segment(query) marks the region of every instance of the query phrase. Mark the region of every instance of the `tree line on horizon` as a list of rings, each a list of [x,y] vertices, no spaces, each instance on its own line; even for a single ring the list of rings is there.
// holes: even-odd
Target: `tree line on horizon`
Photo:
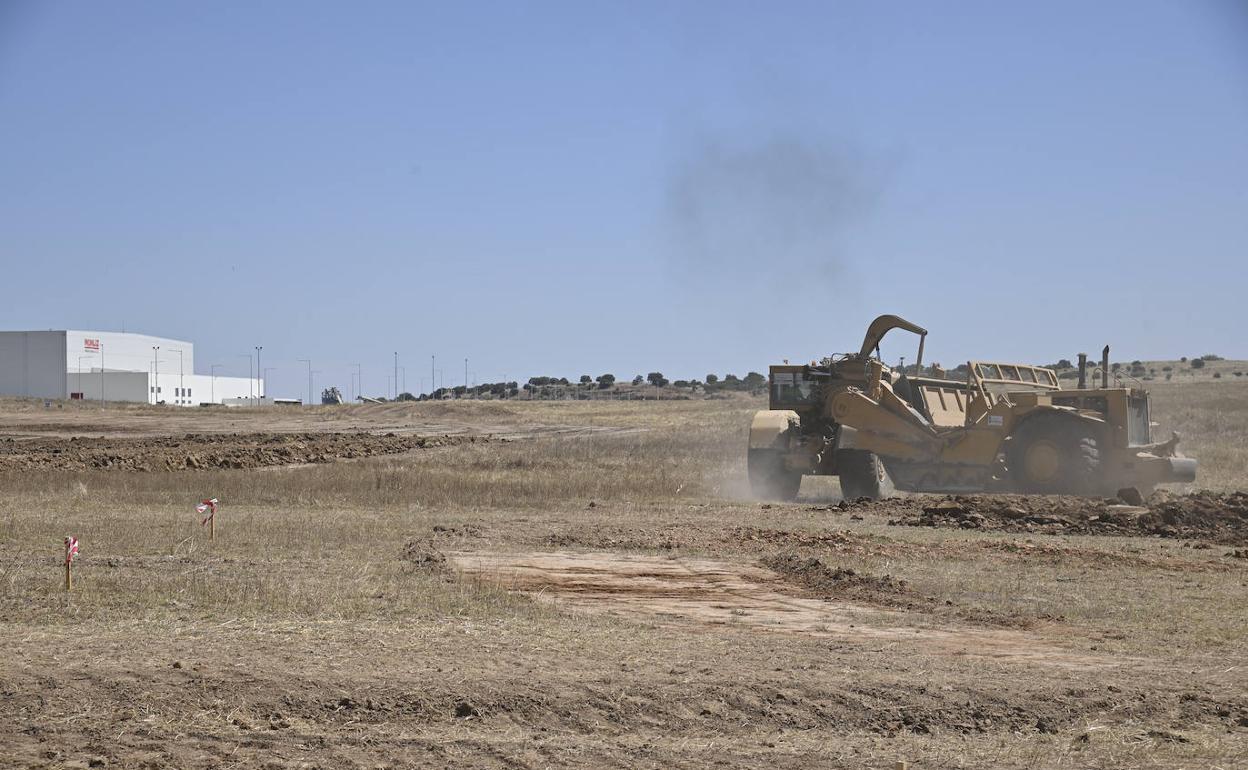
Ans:
[[[621,384],[614,374],[608,373],[594,377],[587,374],[581,375],[575,381],[566,377],[544,376],[531,377],[522,385],[516,381],[487,383],[471,386],[461,385],[436,389],[430,394],[415,395],[409,392],[398,394],[396,401],[411,401],[431,399],[461,398],[467,395],[489,395],[496,398],[517,397],[522,391],[531,393],[546,392],[554,388],[589,389],[607,391]],[[644,375],[638,374],[628,382],[633,386],[670,387],[679,389],[700,390],[707,392],[734,391],[755,391],[766,387],[767,376],[750,370],[743,378],[729,372],[722,376],[712,373],[707,374],[704,379],[680,379],[672,381],[658,371]]]

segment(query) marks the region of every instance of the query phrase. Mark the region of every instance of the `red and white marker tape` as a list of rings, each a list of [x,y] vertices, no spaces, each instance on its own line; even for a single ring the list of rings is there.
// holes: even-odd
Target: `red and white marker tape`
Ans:
[[[72,564],[73,559],[77,556],[79,549],[78,541],[76,538],[67,536],[64,540],[65,550],[65,561],[66,565]]]
[[[208,513],[201,521],[201,526],[207,525],[215,516],[216,508],[219,501],[216,497],[210,499],[206,499],[196,506],[196,511],[201,514]]]

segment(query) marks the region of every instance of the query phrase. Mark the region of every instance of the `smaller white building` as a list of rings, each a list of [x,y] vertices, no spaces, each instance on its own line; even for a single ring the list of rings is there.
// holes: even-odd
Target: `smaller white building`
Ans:
[[[160,403],[181,406],[258,400],[264,391],[264,379],[197,374],[195,370],[194,347],[191,342],[131,333],[71,330],[0,332],[0,395],[100,401]]]

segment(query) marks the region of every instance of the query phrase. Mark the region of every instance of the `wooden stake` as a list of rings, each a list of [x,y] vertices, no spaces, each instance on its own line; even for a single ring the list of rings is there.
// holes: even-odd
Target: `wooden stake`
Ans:
[[[78,545],[78,541],[71,536],[67,536],[64,541],[65,555],[65,562],[64,566],[65,572],[65,589],[68,593],[72,588],[72,562],[77,553]]]
[[[209,521],[210,541],[215,541],[215,508],[211,514]]]

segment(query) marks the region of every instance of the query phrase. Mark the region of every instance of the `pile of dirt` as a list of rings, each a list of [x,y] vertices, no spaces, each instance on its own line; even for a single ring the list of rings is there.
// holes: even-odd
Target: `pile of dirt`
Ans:
[[[732,528],[728,533],[728,540],[746,544],[761,543],[791,547],[821,547],[839,551],[854,550],[860,547],[867,538],[847,531],[825,531],[819,532],[782,530],[743,526]]]
[[[640,527],[609,527],[595,526],[571,531],[564,530],[547,534],[541,541],[544,545],[562,548],[571,547],[607,550],[630,550],[634,551],[671,550],[693,547],[699,543],[681,534],[677,527],[668,526],[652,528]]]
[[[841,598],[880,604],[894,604],[909,594],[905,581],[895,578],[890,575],[876,576],[841,567],[831,567],[816,557],[805,557],[793,552],[784,552],[761,558],[760,563],[792,582],[831,598]]]
[[[399,558],[412,564],[417,570],[437,573],[447,571],[447,557],[434,546],[431,540],[411,540],[405,544]]]
[[[1163,537],[1202,540],[1230,545],[1248,545],[1248,492],[1225,493],[1195,492],[1181,497],[1158,491],[1142,506],[1128,505],[1115,498],[1086,498],[1067,496],[975,495],[939,497],[926,496],[873,502],[863,501],[851,504],[853,509],[891,516],[890,524],[1045,534],[1077,534]]]
[[[241,469],[319,463],[397,453],[487,439],[481,437],[423,436],[411,434],[333,433],[265,433],[189,434],[179,437],[128,438],[124,437],[93,438],[87,437],[0,440],[0,472],[44,469],[85,470],[162,471],[221,469]]]

